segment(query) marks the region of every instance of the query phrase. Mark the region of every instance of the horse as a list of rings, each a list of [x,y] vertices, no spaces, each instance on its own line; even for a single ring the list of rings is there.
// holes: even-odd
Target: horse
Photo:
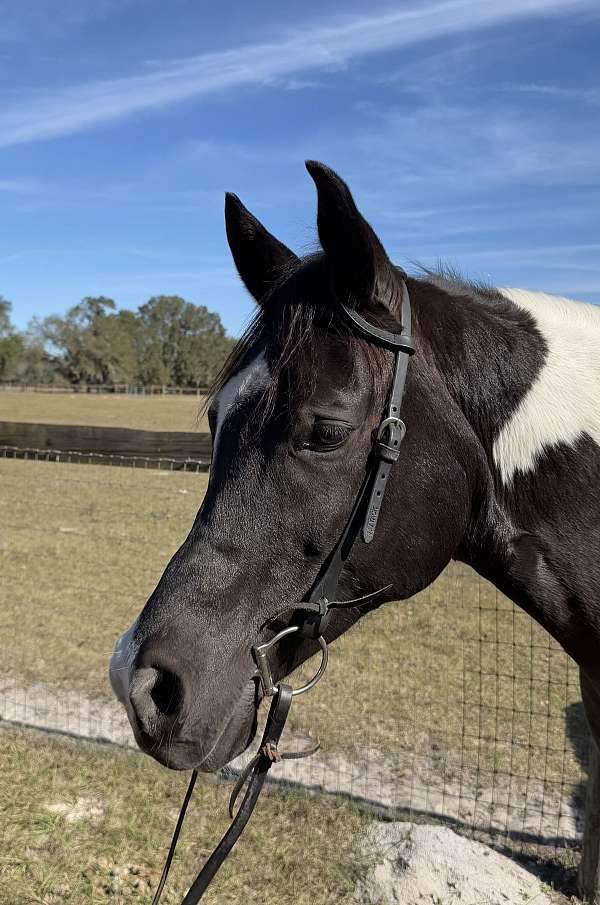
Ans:
[[[300,258],[268,231],[232,193],[225,196],[226,235],[239,277],[257,304],[255,317],[217,379],[207,408],[214,450],[207,491],[192,527],[137,619],[118,641],[109,667],[113,689],[126,708],[138,746],[168,768],[216,771],[249,747],[254,737],[261,696],[251,646],[272,635],[271,621],[307,598],[342,531],[361,484],[392,377],[394,354],[356,331],[340,309],[346,305],[376,329],[399,331],[404,288],[409,293],[415,354],[409,366],[401,413],[407,429],[372,542],[355,545],[340,574],[339,597],[350,601],[392,584],[383,594],[332,612],[324,637],[329,644],[377,606],[411,597],[430,585],[453,558],[469,565],[540,623],[579,665],[584,707],[596,744],[600,736],[600,307],[538,292],[499,288],[468,281],[449,268],[409,275],[392,263],[376,233],[359,211],[345,181],[321,163],[305,164],[316,186],[319,251]],[[318,650],[314,638],[290,636],[270,652],[273,681],[281,680]]]

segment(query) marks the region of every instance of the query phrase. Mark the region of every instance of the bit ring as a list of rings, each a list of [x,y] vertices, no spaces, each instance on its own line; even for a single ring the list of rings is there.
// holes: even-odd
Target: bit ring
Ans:
[[[264,695],[271,698],[279,689],[279,684],[274,684],[267,652],[286,636],[299,631],[300,626],[289,626],[277,634],[269,641],[258,645],[254,645],[252,649],[258,669],[258,675],[260,679]],[[312,678],[303,685],[292,690],[292,696],[298,696],[312,689],[322,677],[328,664],[328,646],[322,634],[317,640],[320,647],[322,656],[320,666]]]

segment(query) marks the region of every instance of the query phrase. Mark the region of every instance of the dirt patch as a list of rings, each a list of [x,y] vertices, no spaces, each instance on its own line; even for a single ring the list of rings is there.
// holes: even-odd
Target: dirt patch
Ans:
[[[58,802],[46,804],[45,808],[48,812],[62,816],[67,823],[77,823],[83,820],[96,821],[100,819],[104,814],[104,808],[101,802],[93,799],[80,797],[73,802]]]
[[[132,893],[138,896],[149,895],[156,887],[160,871],[151,869],[142,864],[118,864],[107,858],[100,858],[83,873],[89,881],[94,897],[109,897],[111,902],[115,905],[123,905],[130,902]]]
[[[540,905],[555,905],[559,902],[566,903],[566,899],[553,891],[536,876],[524,867],[500,853],[477,842],[460,836],[447,827],[418,825],[406,822],[373,825],[367,833],[366,849],[379,857],[379,862],[357,886],[357,901],[364,905],[476,905],[525,905],[530,902]]]

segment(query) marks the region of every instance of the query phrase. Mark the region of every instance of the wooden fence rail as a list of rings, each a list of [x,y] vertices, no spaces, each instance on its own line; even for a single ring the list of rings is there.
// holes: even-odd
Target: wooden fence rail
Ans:
[[[28,449],[47,450],[61,450],[76,453],[97,454],[103,456],[111,456],[157,458],[167,458],[177,462],[193,460],[208,467],[211,459],[212,447],[210,434],[197,432],[151,431],[130,428],[28,423],[0,421],[0,446]]]

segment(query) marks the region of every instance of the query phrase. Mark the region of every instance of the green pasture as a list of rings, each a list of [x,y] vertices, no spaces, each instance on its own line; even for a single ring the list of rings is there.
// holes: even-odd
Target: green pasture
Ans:
[[[208,431],[208,425],[205,417],[200,416],[205,397],[187,396],[134,396],[123,394],[101,394],[10,392],[0,392],[0,421],[14,421],[38,423],[113,426],[165,431]]]
[[[9,905],[150,905],[188,777],[167,771],[136,753],[41,735],[0,732],[0,862],[1,902]],[[365,857],[355,850],[367,820],[348,804],[331,798],[323,801],[300,794],[275,792],[267,788],[253,820],[203,900],[208,904],[247,903],[254,905],[343,905],[351,902],[357,875],[366,869]],[[200,865],[228,825],[223,789],[210,778],[199,779],[164,898],[165,905],[178,904]]]
[[[581,777],[572,735],[582,730],[576,669],[556,644],[523,613],[467,569],[454,564],[431,588],[409,601],[388,604],[333,645],[329,673],[314,692],[297,700],[292,711],[292,725],[321,739],[325,756],[333,752],[363,763],[382,754],[406,776],[413,768],[415,755],[427,755],[443,772],[470,763],[480,776],[500,773],[561,783]],[[0,567],[2,574],[0,637],[10,640],[3,650],[3,671],[24,683],[40,681],[106,698],[111,694],[105,672],[115,638],[139,612],[170,557],[188,532],[206,486],[206,476],[125,468],[0,460]],[[571,718],[567,729],[564,716],[568,708]]]

